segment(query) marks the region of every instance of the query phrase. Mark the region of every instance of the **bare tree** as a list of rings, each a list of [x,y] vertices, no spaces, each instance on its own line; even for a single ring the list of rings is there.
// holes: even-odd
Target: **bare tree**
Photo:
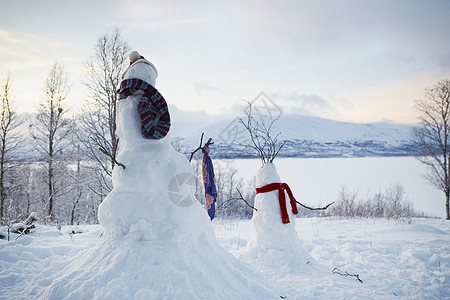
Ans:
[[[23,140],[22,136],[18,133],[18,128],[23,122],[16,113],[14,108],[10,90],[11,80],[9,74],[3,83],[2,90],[0,108],[0,223],[4,221],[4,215],[6,199],[9,197],[7,190],[15,189],[11,184],[11,178],[6,178],[10,175],[12,175],[11,171],[17,159],[17,155],[19,151],[19,147]],[[7,182],[9,187],[5,187]]]
[[[228,201],[227,205],[224,205],[228,199],[234,198],[235,194],[237,193],[235,189],[242,189],[243,185],[242,178],[237,177],[238,170],[231,165],[223,164],[219,164],[219,162],[216,162],[215,167],[215,178],[217,194],[216,210],[218,215],[219,216],[227,218],[227,217],[236,216],[238,213],[238,205],[229,205],[232,203]]]
[[[63,66],[55,61],[45,82],[44,91],[44,98],[37,111],[36,120],[31,129],[32,136],[36,142],[37,150],[45,163],[46,171],[46,181],[48,189],[47,198],[47,209],[46,216],[50,221],[54,221],[54,207],[55,197],[58,191],[56,182],[58,178],[58,173],[61,169],[62,161],[61,157],[64,149],[68,147],[70,128],[70,122],[64,117],[65,111],[64,105],[70,89],[67,80],[67,74]]]
[[[284,145],[285,145],[286,141],[280,142],[278,140],[280,133],[273,135],[272,131],[274,123],[278,120],[278,117],[270,120],[270,124],[266,124],[263,122],[257,122],[252,114],[252,103],[248,102],[248,107],[245,112],[246,114],[246,120],[241,118],[239,121],[245,128],[248,132],[250,137],[250,142],[244,146],[249,148],[253,150],[257,153],[260,158],[263,165],[267,163],[272,163],[275,158]]]
[[[330,215],[342,218],[384,218],[410,222],[411,218],[423,216],[423,214],[416,211],[408,200],[403,187],[399,184],[394,184],[387,187],[384,192],[376,192],[373,196],[368,193],[365,197],[362,196],[356,192],[349,191],[346,186],[341,186],[336,204],[330,210]]]
[[[67,170],[67,181],[69,184],[68,188],[70,197],[67,200],[67,209],[66,220],[71,226],[80,221],[87,222],[98,222],[97,218],[97,214],[90,214],[91,205],[97,206],[101,203],[95,203],[90,195],[92,194],[91,190],[89,186],[92,182],[93,178],[96,178],[96,173],[92,173],[93,169],[88,166],[92,163],[90,162],[83,161],[83,154],[81,150],[80,144],[75,144],[75,151],[72,156],[72,167]],[[94,210],[98,209],[95,206]],[[75,138],[74,142],[77,142]]]
[[[450,80],[445,79],[426,89],[425,97],[416,101],[415,107],[419,114],[419,123],[414,132],[415,137],[419,144],[419,152],[417,157],[419,161],[426,165],[428,171],[425,175],[427,180],[436,188],[445,193],[446,219],[450,220],[449,202],[450,196],[450,150],[449,146],[450,130]]]
[[[87,71],[87,76],[84,83],[88,89],[90,94],[90,101],[89,105],[80,116],[80,124],[83,129],[81,134],[79,134],[79,138],[84,146],[86,156],[96,165],[91,166],[96,169],[97,174],[102,177],[97,183],[97,188],[92,188],[92,191],[102,196],[107,194],[111,189],[111,180],[112,170],[115,166],[116,156],[119,140],[116,134],[116,105],[118,98],[115,90],[122,79],[122,75],[127,65],[127,55],[130,50],[129,46],[122,38],[119,30],[116,28],[113,32],[99,37],[94,47],[94,55],[84,63]]]

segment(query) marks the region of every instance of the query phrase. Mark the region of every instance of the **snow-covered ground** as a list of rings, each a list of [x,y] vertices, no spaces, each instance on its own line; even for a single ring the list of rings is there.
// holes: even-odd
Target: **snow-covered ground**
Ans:
[[[296,218],[297,232],[305,250],[311,254],[317,266],[303,273],[293,271],[286,273],[282,265],[279,270],[257,270],[268,279],[275,294],[290,299],[450,299],[450,222],[439,219],[414,219],[411,224],[396,221],[367,219],[359,220],[336,220],[316,218]],[[69,265],[73,258],[88,252],[101,240],[102,228],[99,224],[76,227],[63,227],[59,232],[55,227],[39,226],[32,234],[20,237],[12,241],[0,240],[0,299],[35,299],[34,295],[52,283],[51,278]],[[213,224],[218,243],[238,258],[252,234],[251,221],[234,221],[214,220]],[[359,282],[355,276],[344,276],[332,273],[334,268],[336,272],[358,275],[363,282]],[[180,285],[168,287],[175,289],[188,288],[180,280]],[[180,265],[179,273],[173,276],[190,276],[183,273]],[[119,266],[115,266],[115,272],[120,274],[123,269]],[[130,281],[129,286],[131,291],[134,282]],[[141,261],[145,264],[146,258],[142,256]],[[73,230],[83,233],[71,234]],[[208,281],[203,284],[208,289]],[[136,273],[137,277],[146,275]],[[104,275],[100,271],[98,277]],[[220,294],[216,299],[222,299]],[[210,265],[213,269],[218,266]]]
[[[296,229],[304,247],[322,267],[317,273],[299,274],[266,274],[267,277],[272,278],[281,296],[287,296],[287,299],[450,299],[450,222],[442,220],[416,219],[410,224],[384,220],[335,220],[316,218],[296,218]],[[218,222],[215,226],[219,243],[237,256],[252,234],[250,222],[242,221],[240,222]],[[341,272],[359,276],[363,283],[359,282],[355,276],[344,277],[332,272],[337,266]]]

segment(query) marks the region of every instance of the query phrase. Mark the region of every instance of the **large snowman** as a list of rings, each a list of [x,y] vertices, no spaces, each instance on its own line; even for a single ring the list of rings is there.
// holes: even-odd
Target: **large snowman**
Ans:
[[[95,247],[77,256],[59,273],[48,279],[51,283],[47,289],[36,293],[36,298],[51,299],[274,299],[279,298],[268,290],[266,281],[261,275],[239,261],[218,245],[208,215],[193,195],[193,171],[185,156],[176,152],[171,145],[169,132],[162,130],[163,134],[155,139],[144,138],[142,134],[142,120],[137,108],[145,93],[139,89],[117,103],[117,132],[119,139],[118,161],[126,167],[115,166],[113,174],[113,189],[99,208],[99,220],[104,229],[103,235]],[[157,72],[153,65],[134,51],[130,56],[131,64],[123,76],[124,81],[133,80],[146,87],[155,87]],[[156,112],[158,118],[164,118]]]
[[[113,190],[99,207],[99,221],[105,229],[105,234],[115,234],[122,235],[136,229],[136,224],[145,224],[140,233],[145,240],[153,240],[169,235],[173,238],[185,239],[193,226],[192,221],[204,218],[203,214],[196,216],[201,213],[199,209],[200,205],[193,195],[195,184],[192,168],[184,155],[175,151],[171,144],[170,133],[165,132],[165,136],[159,135],[158,138],[148,139],[143,137],[141,116],[138,111],[138,106],[145,97],[143,88],[155,88],[157,71],[154,65],[134,51],[130,54],[131,65],[123,75],[122,88],[129,81],[141,82],[140,89],[134,88],[134,93],[118,101],[117,106],[117,135],[119,139],[119,147],[117,159],[125,168],[117,165],[113,171]],[[158,119],[158,110],[154,109]],[[153,126],[158,126],[157,121]]]

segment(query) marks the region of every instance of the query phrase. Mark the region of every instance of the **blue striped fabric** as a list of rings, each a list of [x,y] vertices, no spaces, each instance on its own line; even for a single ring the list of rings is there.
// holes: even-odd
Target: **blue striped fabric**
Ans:
[[[217,192],[215,182],[215,178],[213,164],[209,154],[210,151],[209,146],[212,142],[211,137],[202,149],[203,154],[202,173],[204,183],[205,191],[205,207],[211,220],[213,220],[215,213],[215,205],[217,196]]]

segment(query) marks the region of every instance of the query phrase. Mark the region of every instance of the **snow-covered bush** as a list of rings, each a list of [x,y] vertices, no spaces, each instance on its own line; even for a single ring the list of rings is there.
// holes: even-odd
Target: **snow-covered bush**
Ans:
[[[6,239],[9,241],[11,238],[11,234],[20,235],[22,235],[30,233],[35,227],[34,223],[37,221],[37,213],[33,212],[23,222],[11,223],[9,225],[1,227],[0,230],[0,239]]]
[[[34,222],[37,221],[37,214],[34,212],[30,214],[25,221],[18,223],[16,223],[11,226],[11,230],[13,233],[22,234],[27,234],[31,232],[31,230],[35,228]]]
[[[383,193],[379,192],[372,195],[368,194],[364,197],[360,197],[359,193],[349,191],[346,186],[342,186],[339,192],[338,199],[334,205],[330,207],[329,215],[342,218],[379,218],[396,219],[409,220],[414,217],[420,217],[425,215],[415,211],[411,202],[408,201],[406,193],[401,185],[395,184],[387,187]]]

